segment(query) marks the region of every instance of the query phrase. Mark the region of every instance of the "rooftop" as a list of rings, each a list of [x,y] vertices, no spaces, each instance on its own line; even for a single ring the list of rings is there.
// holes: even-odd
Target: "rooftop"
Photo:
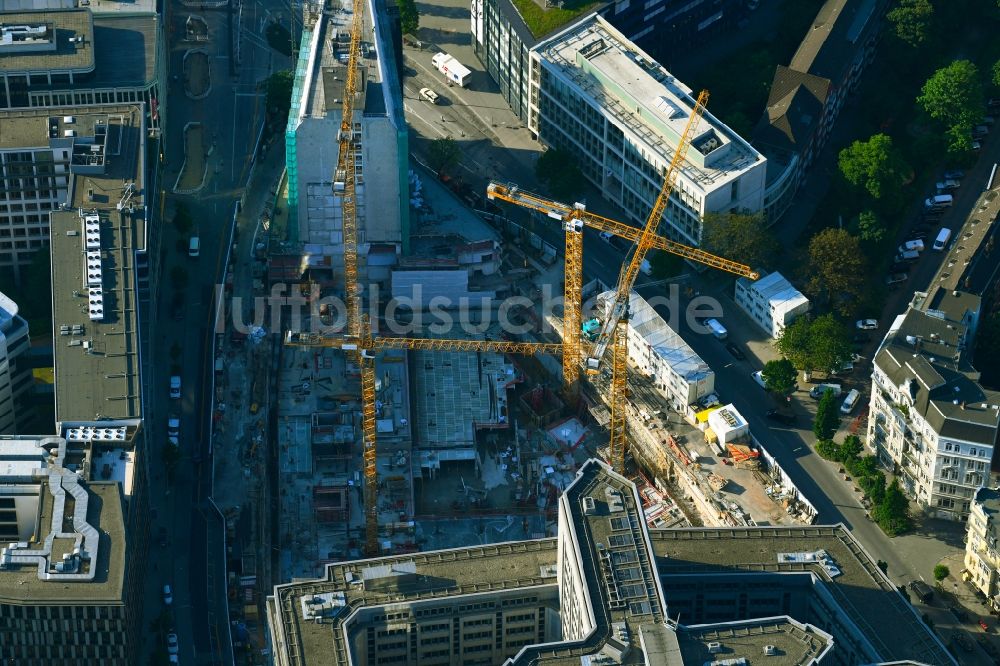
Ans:
[[[19,73],[85,73],[93,71],[95,67],[94,25],[91,12],[86,9],[66,9],[14,12],[0,12],[0,24],[7,26],[27,26],[41,30],[34,42],[16,41],[9,45],[0,45],[0,69],[9,75]],[[56,43],[52,44],[53,32]]]
[[[706,664],[722,659],[746,659],[751,665],[764,654],[765,646],[771,646],[773,650],[766,660],[767,666],[809,666],[833,648],[832,637],[817,628],[786,617],[776,617],[766,619],[684,627],[678,631],[678,638],[684,664]],[[723,652],[712,652],[709,645],[713,643],[721,643]]]
[[[600,16],[591,16],[534,47],[547,70],[582,91],[582,96],[614,119],[621,127],[655,152],[654,158],[664,167],[670,163],[695,105],[691,89],[679,81],[647,54],[632,43]],[[763,160],[760,154],[719,120],[706,111],[696,123],[691,144],[680,172],[698,188],[716,187],[734,178]]]
[[[507,390],[517,379],[514,367],[506,362],[502,353],[432,352],[417,351],[412,354],[415,386],[413,412],[415,416],[414,445],[421,448],[472,447],[475,443],[475,433],[479,428],[509,427],[509,416],[507,402]]]
[[[822,115],[831,84],[827,79],[778,65],[771,86],[765,112],[754,131],[754,144],[760,146],[790,152],[799,151],[810,138]]]
[[[635,331],[676,374],[690,382],[695,382],[711,375],[713,371],[644,299],[634,291],[630,296],[630,314],[629,327]],[[601,294],[598,299],[614,299],[614,292],[610,291]]]
[[[820,9],[810,28],[790,62],[791,69],[825,78],[838,84],[855,57],[858,49],[866,41],[878,22],[876,11],[879,5],[884,4],[881,0],[828,0]]]
[[[671,576],[692,574],[702,577],[712,574],[812,573],[815,586],[821,586],[847,614],[884,661],[911,659],[929,665],[954,663],[943,646],[920,619],[912,607],[843,525],[830,526],[745,528],[696,528],[650,531],[651,541],[659,572],[669,593]],[[813,553],[824,550],[840,572],[833,578],[821,561],[779,561],[779,553]]]
[[[916,411],[942,436],[984,444],[993,445],[1000,425],[1000,393],[985,389],[977,383],[978,376],[961,356],[965,346],[966,328],[961,324],[911,307],[890,330],[874,361],[894,386],[905,387]]]
[[[84,160],[73,164],[72,200],[66,210],[55,211],[50,214],[53,301],[56,420],[65,423],[134,419],[141,416],[135,261],[134,252],[143,249],[145,235],[142,198],[145,149],[144,115],[140,106],[123,106],[60,110],[68,116],[72,113],[77,127],[95,126],[103,136],[103,154],[109,159],[95,166]],[[89,155],[97,144],[79,129],[71,149]]]
[[[789,307],[793,307],[809,300],[778,272],[773,272],[755,281],[740,277],[737,281],[758,294],[773,306],[780,304]]]
[[[0,439],[0,487],[16,489],[18,496],[37,503],[37,520],[19,525],[18,542],[13,542],[0,552],[0,601],[17,604],[99,602],[122,603],[125,549],[123,499],[119,483],[80,483],[77,473],[64,466],[68,443],[60,437],[30,439]]]
[[[501,0],[501,5],[507,5],[502,9],[512,8],[522,20],[530,35],[522,35],[522,42],[531,47],[535,40],[546,36],[591,12],[599,10],[609,3],[604,0],[572,0],[563,3],[561,7],[543,7],[543,4],[532,0]]]
[[[996,519],[1000,511],[1000,489],[982,487],[976,490],[974,497],[974,506],[979,506],[987,518],[988,522],[986,526],[986,533],[994,539],[1000,536],[1000,524],[998,524]]]
[[[141,86],[156,80],[157,43],[160,19],[156,13],[132,15],[104,14],[94,16],[94,37],[96,64],[95,76],[87,82],[87,87]]]

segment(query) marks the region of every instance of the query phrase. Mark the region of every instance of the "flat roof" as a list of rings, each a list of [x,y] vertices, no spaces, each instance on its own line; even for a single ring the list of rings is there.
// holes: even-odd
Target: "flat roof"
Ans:
[[[12,12],[0,12],[0,25],[49,25],[56,33],[56,50],[18,51],[0,52],[0,69],[7,75],[26,73],[85,73],[95,70],[94,26],[91,12],[87,9],[61,9],[51,10]]]
[[[345,644],[343,625],[353,611],[363,607],[381,606],[397,602],[410,602],[484,592],[556,585],[556,577],[540,573],[555,566],[558,542],[552,539],[526,541],[354,561],[327,565],[325,578],[276,586],[272,611],[276,611],[287,644],[291,664],[310,664],[317,659],[332,659],[332,663],[347,664],[349,647]],[[300,599],[329,592],[343,592],[347,609],[322,625],[303,618]],[[365,571],[374,567],[403,570],[413,569],[416,575],[407,579],[403,586],[389,584],[373,589],[351,584],[350,580],[361,580]]]
[[[910,659],[930,665],[954,663],[943,646],[920,619],[910,604],[902,596],[844,525],[829,526],[744,528],[692,528],[649,531],[660,575],[666,578],[676,574],[763,573],[783,573],[808,572],[827,585],[837,602],[879,653],[880,658],[888,661]],[[820,562],[779,562],[779,553],[815,552],[825,550],[840,571],[840,575],[831,578]]]
[[[506,427],[510,425],[506,388],[515,378],[513,365],[505,361],[504,355],[495,353],[441,352],[416,351],[411,354],[414,380],[414,446],[422,448],[474,447],[477,427]]]
[[[0,570],[0,602],[22,605],[71,605],[103,603],[114,605],[123,603],[123,585],[126,553],[123,497],[118,483],[89,483],[84,485],[88,493],[87,522],[99,532],[99,546],[96,561],[90,564],[96,567],[95,578],[85,581],[39,580],[37,566],[23,566],[7,570]],[[39,539],[45,539],[51,525],[54,503],[45,480],[40,485]],[[59,555],[58,547],[65,549],[65,545],[54,544],[52,561]]]
[[[94,33],[96,60],[95,76],[82,86],[87,88],[141,86],[152,82],[156,79],[157,45],[160,18],[155,13],[124,15],[102,14],[94,17]],[[52,88],[67,88],[67,86],[52,86]]]
[[[787,617],[777,617],[766,619],[681,627],[677,633],[684,664],[706,664],[722,659],[745,659],[752,665],[764,654],[765,645],[775,647],[774,652],[765,658],[766,666],[810,666],[833,647],[832,637],[813,626],[799,622]],[[721,643],[724,652],[712,653],[709,643]]]
[[[87,110],[60,109],[61,114],[74,115],[78,127],[88,122],[103,125],[107,130],[104,154],[108,157],[103,173],[74,173],[70,208],[50,213],[56,419],[60,422],[88,422],[100,419],[135,419],[141,417],[141,398],[136,283],[135,251],[143,249],[145,235],[142,200],[145,151],[144,113],[140,104]],[[85,272],[84,215],[96,213],[99,217],[104,317],[100,322],[91,319],[87,311],[89,285]],[[126,209],[116,210],[130,182],[134,184],[130,204],[136,207],[133,215]],[[63,326],[79,328],[80,334],[60,335]]]
[[[697,382],[714,374],[712,368],[699,357],[694,351],[638,293],[632,292],[630,296],[630,316],[629,325],[677,375],[689,382]],[[615,292],[610,291],[600,294],[599,300],[613,299]]]
[[[633,44],[599,15],[593,15],[532,48],[544,65],[581,92],[583,98],[589,100],[656,153],[655,157],[664,167],[669,164],[695,106],[692,90],[673,76],[650,56]],[[706,111],[697,121],[681,172],[699,188],[715,187],[738,176],[763,160],[762,155],[720,121]]]

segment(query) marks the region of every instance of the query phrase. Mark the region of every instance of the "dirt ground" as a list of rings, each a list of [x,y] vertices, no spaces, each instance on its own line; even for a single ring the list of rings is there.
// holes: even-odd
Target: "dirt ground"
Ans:
[[[210,85],[210,77],[209,56],[205,53],[198,51],[192,51],[185,57],[184,62],[185,87],[188,93],[196,97],[200,97],[208,92]]]
[[[206,166],[205,155],[205,149],[203,139],[203,127],[199,124],[195,124],[188,127],[185,132],[185,158],[184,168],[177,189],[189,190],[199,187],[202,182]]]

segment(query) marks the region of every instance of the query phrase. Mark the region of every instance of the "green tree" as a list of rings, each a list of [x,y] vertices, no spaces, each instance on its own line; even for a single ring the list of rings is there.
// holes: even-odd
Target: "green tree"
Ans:
[[[899,195],[901,187],[909,176],[910,168],[905,162],[899,152],[893,146],[891,137],[882,133],[873,135],[868,141],[856,141],[839,153],[838,160],[839,167],[846,180],[852,184],[864,188],[874,199],[888,198],[892,199]]]
[[[886,230],[883,224],[872,210],[864,210],[859,214],[857,222],[858,232],[861,239],[868,242],[875,243],[881,242],[886,237]]]
[[[875,505],[879,503],[883,500],[885,492],[885,476],[881,472],[877,471],[875,473],[858,477],[858,484],[869,500]]]
[[[651,275],[654,279],[664,279],[676,276],[683,272],[684,268],[683,260],[678,256],[667,252],[659,251],[655,251],[648,254],[649,259]]]
[[[935,580],[939,583],[950,575],[950,570],[948,566],[941,564],[939,564],[934,567],[933,572],[933,576]]]
[[[923,43],[927,38],[933,18],[934,9],[929,0],[901,0],[899,6],[888,12],[887,16],[897,37],[911,46],[916,47]]]
[[[265,34],[269,46],[273,49],[286,56],[291,56],[293,51],[292,38],[290,31],[283,25],[277,21],[273,21],[266,27]]]
[[[267,78],[265,83],[266,101],[266,107],[271,113],[282,116],[289,112],[291,104],[291,99],[293,88],[293,73],[289,70],[282,70],[272,74]]]
[[[839,450],[836,444],[831,439],[820,439],[817,443],[815,448],[817,454],[824,459],[833,461],[835,460]]]
[[[810,353],[811,345],[811,330],[812,318],[806,314],[795,319],[783,329],[782,334],[775,340],[775,347],[782,355],[790,360],[797,369],[808,371],[815,369]]]
[[[458,164],[461,156],[461,152],[455,140],[450,137],[444,137],[433,140],[430,144],[428,150],[428,161],[431,167],[435,172],[440,173],[452,168]]]
[[[748,215],[736,213],[708,213],[703,218],[702,246],[709,251],[725,257],[731,258],[754,267],[767,267],[773,265],[780,246],[774,235],[769,232],[765,225],[763,213]]]
[[[827,228],[814,235],[809,243],[808,271],[809,277],[806,287],[808,293],[822,302],[828,304],[842,314],[849,315],[866,289],[868,275],[865,256],[861,250],[858,238],[841,229]]]
[[[188,235],[193,228],[194,222],[192,217],[187,207],[180,202],[176,207],[173,219],[173,223],[178,234],[182,236]]]
[[[782,396],[786,396],[792,393],[795,388],[796,372],[794,365],[788,359],[782,358],[783,359],[768,361],[765,365],[762,371],[762,376],[766,388]]]
[[[847,328],[829,313],[812,320],[810,327],[810,338],[809,353],[813,368],[822,371],[837,371],[851,358],[851,345]]]
[[[401,29],[404,34],[415,34],[419,26],[419,15],[415,0],[397,0],[397,5],[399,9]]]
[[[926,82],[917,101],[930,116],[940,121],[946,126],[952,150],[968,150],[971,146],[971,130],[982,115],[984,103],[983,89],[976,66],[968,60],[956,60],[949,65],[936,71]]]
[[[1000,87],[1000,60],[996,61],[992,68],[992,82],[995,87]]]
[[[577,166],[577,159],[569,152],[562,149],[548,149],[537,160],[535,166],[535,173],[538,180],[546,184],[550,192],[555,198],[571,203],[580,193],[585,185],[584,176]]]
[[[807,315],[798,317],[785,328],[775,343],[776,348],[800,370],[807,373],[817,370],[825,372],[839,368],[850,358],[851,352],[850,342],[847,329],[829,313],[818,318],[814,319]]]
[[[840,420],[839,408],[836,399],[832,390],[827,390],[821,397],[818,404],[816,414],[813,425],[813,431],[819,441],[831,440],[837,430]]]
[[[856,466],[860,459],[860,455],[863,451],[863,446],[858,436],[854,435],[848,435],[840,446],[839,453],[840,461],[850,466],[849,471],[854,474],[857,474]]]
[[[877,564],[878,568],[882,571],[882,573],[887,575],[888,568],[888,564],[886,561],[882,560],[877,560]]]
[[[894,479],[886,489],[883,498],[874,508],[871,513],[872,517],[887,535],[894,536],[904,533],[910,528],[909,508],[908,501],[900,488],[898,480]]]

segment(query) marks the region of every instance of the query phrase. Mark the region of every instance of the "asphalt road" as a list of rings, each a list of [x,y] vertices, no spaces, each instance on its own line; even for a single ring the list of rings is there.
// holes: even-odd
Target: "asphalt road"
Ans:
[[[210,329],[213,288],[221,279],[235,201],[242,196],[263,111],[263,100],[256,83],[271,71],[288,65],[286,59],[267,48],[263,35],[266,19],[282,10],[282,0],[249,3],[242,14],[241,66],[230,67],[229,18],[224,10],[191,10],[168,2],[169,74],[181,74],[183,53],[190,47],[204,48],[210,52],[212,91],[205,100],[192,100],[185,95],[181,81],[170,78],[163,182],[167,187],[167,220],[179,201],[188,207],[195,221],[195,232],[201,239],[200,258],[190,258],[178,245],[174,227],[166,221],[163,225],[164,268],[151,331],[156,352],[151,387],[156,398],[150,401],[151,444],[160,452],[164,445],[167,413],[179,413],[181,420],[181,459],[171,480],[162,471],[151,480],[151,505],[167,532],[167,548],[153,547],[150,555],[156,576],[148,577],[144,628],[163,611],[162,584],[173,586],[173,624],[179,638],[181,664],[209,664],[231,662],[225,602],[225,562],[221,543],[223,523],[210,503],[212,468],[208,447],[213,340]],[[201,122],[212,150],[206,186],[197,194],[180,198],[169,193],[183,162],[183,127],[189,122]],[[202,16],[209,26],[209,43],[183,43],[185,18],[192,14]],[[180,366],[182,396],[179,402],[167,399],[168,378],[175,363]],[[186,287],[175,292],[169,275],[175,266],[183,266],[188,276]],[[171,301],[177,292],[184,301],[184,318],[176,322],[171,316]],[[153,635],[145,642],[149,655],[161,649],[158,638]],[[175,361],[170,358],[175,344],[181,353]]]

